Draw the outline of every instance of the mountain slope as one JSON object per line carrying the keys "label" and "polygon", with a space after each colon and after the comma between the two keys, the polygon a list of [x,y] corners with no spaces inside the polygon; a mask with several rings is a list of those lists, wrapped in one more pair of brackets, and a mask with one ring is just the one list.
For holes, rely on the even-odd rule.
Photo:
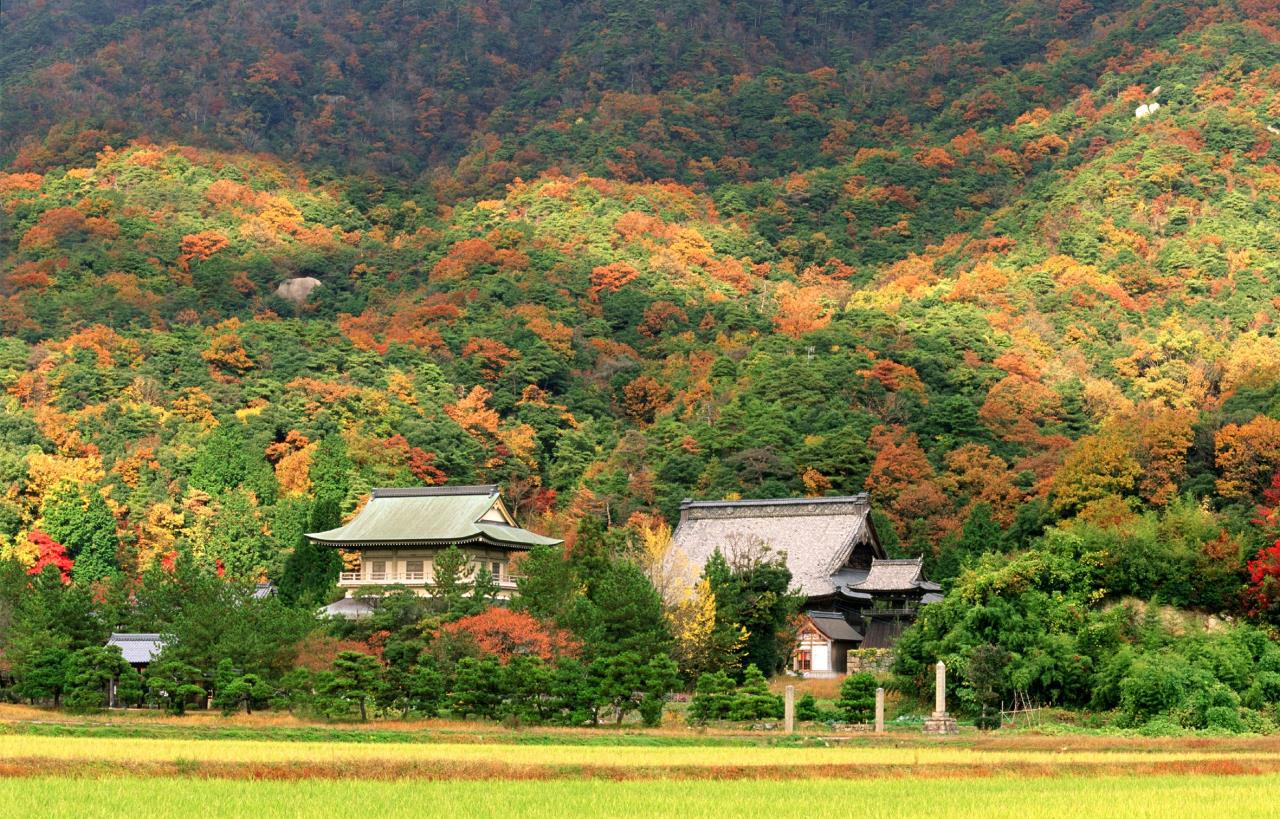
{"label": "mountain slope", "polygon": [[[5,21],[21,42],[2,65],[15,157],[0,181],[0,378],[7,392],[0,534],[21,549],[59,479],[71,476],[107,491],[124,538],[120,562],[130,569],[181,540],[208,537],[201,523],[227,506],[272,534],[257,559],[273,572],[291,543],[317,442],[341,440],[354,476],[346,509],[373,483],[502,481],[522,513],[559,532],[591,513],[617,523],[675,514],[680,498],[872,491],[906,552],[925,552],[943,577],[970,551],[1024,544],[1057,520],[1134,535],[1196,521],[1173,566],[1202,574],[1208,561],[1236,579],[1270,530],[1248,523],[1280,462],[1280,342],[1276,341],[1280,82],[1277,12],[1261,4],[997,4],[829,9],[830,20],[797,3],[774,22],[731,4],[695,3],[679,11],[607,4],[451,6],[369,5],[352,21],[327,6],[209,4],[119,4],[101,24],[64,3],[25,6]],[[243,498],[212,491],[197,466],[229,443],[249,454]],[[209,64],[202,71],[129,48],[142,29]],[[306,276],[321,284],[302,305],[274,295],[280,282]],[[331,142],[311,126],[330,107]],[[118,122],[85,123],[93,110],[119,112]],[[336,74],[314,58],[322,44],[335,57]],[[425,92],[439,123],[414,108]]]}

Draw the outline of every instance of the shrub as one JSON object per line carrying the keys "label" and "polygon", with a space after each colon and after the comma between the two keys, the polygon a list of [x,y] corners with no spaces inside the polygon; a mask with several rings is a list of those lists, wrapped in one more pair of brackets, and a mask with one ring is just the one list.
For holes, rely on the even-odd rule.
{"label": "shrub", "polygon": [[1161,715],[1150,720],[1141,726],[1138,730],[1139,735],[1146,737],[1163,737],[1184,735],[1185,731],[1181,726],[1165,715]]}
{"label": "shrub", "polygon": [[876,680],[871,673],[863,672],[849,675],[842,684],[837,707],[845,720],[852,723],[863,723],[871,721],[874,717]]}
{"label": "shrub", "polygon": [[770,692],[764,675],[755,664],[750,664],[745,671],[743,684],[733,697],[730,707],[729,715],[731,719],[739,720],[782,719],[784,708],[783,698]]}
{"label": "shrub", "polygon": [[694,696],[690,702],[689,715],[690,719],[697,722],[705,722],[709,720],[728,718],[734,695],[734,685],[732,680],[724,670],[711,673],[705,673],[700,676],[696,685]]}
{"label": "shrub", "polygon": [[1205,713],[1205,728],[1234,733],[1243,733],[1247,731],[1245,723],[1241,718],[1238,708],[1227,706],[1214,706],[1207,709]]}
{"label": "shrub", "polygon": [[[1183,722],[1186,727],[1199,729],[1210,728],[1217,728],[1225,730],[1233,730],[1221,725],[1211,724],[1212,719],[1210,715],[1225,709],[1236,715],[1240,704],[1240,697],[1227,686],[1208,677],[1201,672],[1194,681],[1192,691],[1187,695],[1185,716]],[[1223,719],[1219,713],[1218,720]]]}
{"label": "shrub", "polygon": [[979,714],[975,719],[975,727],[981,730],[994,730],[1001,727],[1001,716],[1000,711],[997,707],[989,705],[984,705]]}
{"label": "shrub", "polygon": [[1273,734],[1278,730],[1274,721],[1265,714],[1255,710],[1245,708],[1240,710],[1239,714],[1247,732],[1265,735]]}
{"label": "shrub", "polygon": [[1150,718],[1176,707],[1183,703],[1190,680],[1190,670],[1184,657],[1174,654],[1161,653],[1141,656],[1133,662],[1127,674],[1120,682],[1120,707],[1126,718],[1133,724],[1146,723]]}
{"label": "shrub", "polygon": [[795,716],[798,721],[817,721],[820,713],[816,698],[810,693],[806,693],[797,700],[795,706]]}
{"label": "shrub", "polygon": [[1248,708],[1259,709],[1280,701],[1280,674],[1272,671],[1261,671],[1256,674],[1253,682],[1242,697],[1242,701]]}

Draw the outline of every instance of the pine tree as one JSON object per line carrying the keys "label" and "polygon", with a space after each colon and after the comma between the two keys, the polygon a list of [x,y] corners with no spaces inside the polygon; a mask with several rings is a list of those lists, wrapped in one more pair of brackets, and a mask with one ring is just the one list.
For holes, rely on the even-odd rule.
{"label": "pine tree", "polygon": [[[301,535],[292,552],[286,560],[279,582],[279,593],[284,601],[291,604],[300,601],[321,603],[334,591],[341,568],[341,558],[335,548],[315,543]],[[341,524],[339,501],[335,494],[328,492],[317,496],[311,511],[307,532],[314,533],[335,528]]]}
{"label": "pine tree", "polygon": [[466,595],[467,585],[467,559],[465,554],[454,545],[437,553],[433,562],[433,572],[432,607],[435,611],[448,614],[454,617],[464,616],[470,612]]}
{"label": "pine tree", "polygon": [[783,716],[783,701],[781,696],[770,692],[766,678],[756,665],[752,664],[745,669],[743,684],[733,697],[730,707],[730,718],[737,720],[777,719]]}
{"label": "pine tree", "polygon": [[872,674],[863,672],[848,675],[841,686],[840,695],[837,706],[845,720],[851,723],[867,723],[874,717],[876,679]]}

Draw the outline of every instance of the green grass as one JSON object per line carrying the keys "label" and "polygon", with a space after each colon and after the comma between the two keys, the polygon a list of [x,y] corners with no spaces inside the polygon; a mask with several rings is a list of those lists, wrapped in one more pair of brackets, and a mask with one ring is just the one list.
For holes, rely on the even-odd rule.
{"label": "green grass", "polygon": [[483,724],[469,729],[431,729],[413,730],[344,726],[303,726],[299,727],[182,725],[134,723],[111,724],[85,723],[28,723],[0,724],[0,734],[76,738],[129,738],[303,742],[331,742],[373,744],[395,744],[497,741],[508,744],[544,746],[548,745],[666,747],[730,747],[823,745],[822,739],[801,734],[762,734],[758,736],[719,736],[700,734],[676,735],[651,732],[630,732],[607,727],[588,733],[555,732],[536,729],[510,730],[493,725],[487,729]]}
{"label": "green grass", "polygon": [[1273,816],[1280,797],[1280,775],[1224,777],[1184,776],[1025,779],[1005,778],[934,780],[824,780],[700,782],[662,780],[639,782],[523,782],[477,781],[469,782],[241,781],[159,778],[114,778],[92,779],[42,778],[0,780],[0,804],[6,817],[200,816],[204,819],[227,816],[283,817],[382,816],[558,817],[563,816],[678,816],[683,817],[856,815],[875,817],[943,816],[952,817],[1108,817]]}

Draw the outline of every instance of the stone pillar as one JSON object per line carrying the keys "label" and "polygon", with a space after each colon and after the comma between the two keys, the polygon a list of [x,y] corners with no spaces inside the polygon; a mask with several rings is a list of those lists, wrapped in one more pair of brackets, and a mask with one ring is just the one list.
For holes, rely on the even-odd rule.
{"label": "stone pillar", "polygon": [[958,727],[955,719],[946,712],[946,673],[945,664],[939,660],[936,665],[935,698],[935,709],[932,715],[925,720],[923,730],[927,733],[943,735],[958,733]]}
{"label": "stone pillar", "polygon": [[881,735],[885,730],[884,724],[885,718],[885,689],[881,687],[876,688],[875,711],[875,732]]}
{"label": "stone pillar", "polygon": [[785,689],[785,707],[784,716],[786,733],[793,733],[795,730],[795,689],[794,685],[787,685]]}

